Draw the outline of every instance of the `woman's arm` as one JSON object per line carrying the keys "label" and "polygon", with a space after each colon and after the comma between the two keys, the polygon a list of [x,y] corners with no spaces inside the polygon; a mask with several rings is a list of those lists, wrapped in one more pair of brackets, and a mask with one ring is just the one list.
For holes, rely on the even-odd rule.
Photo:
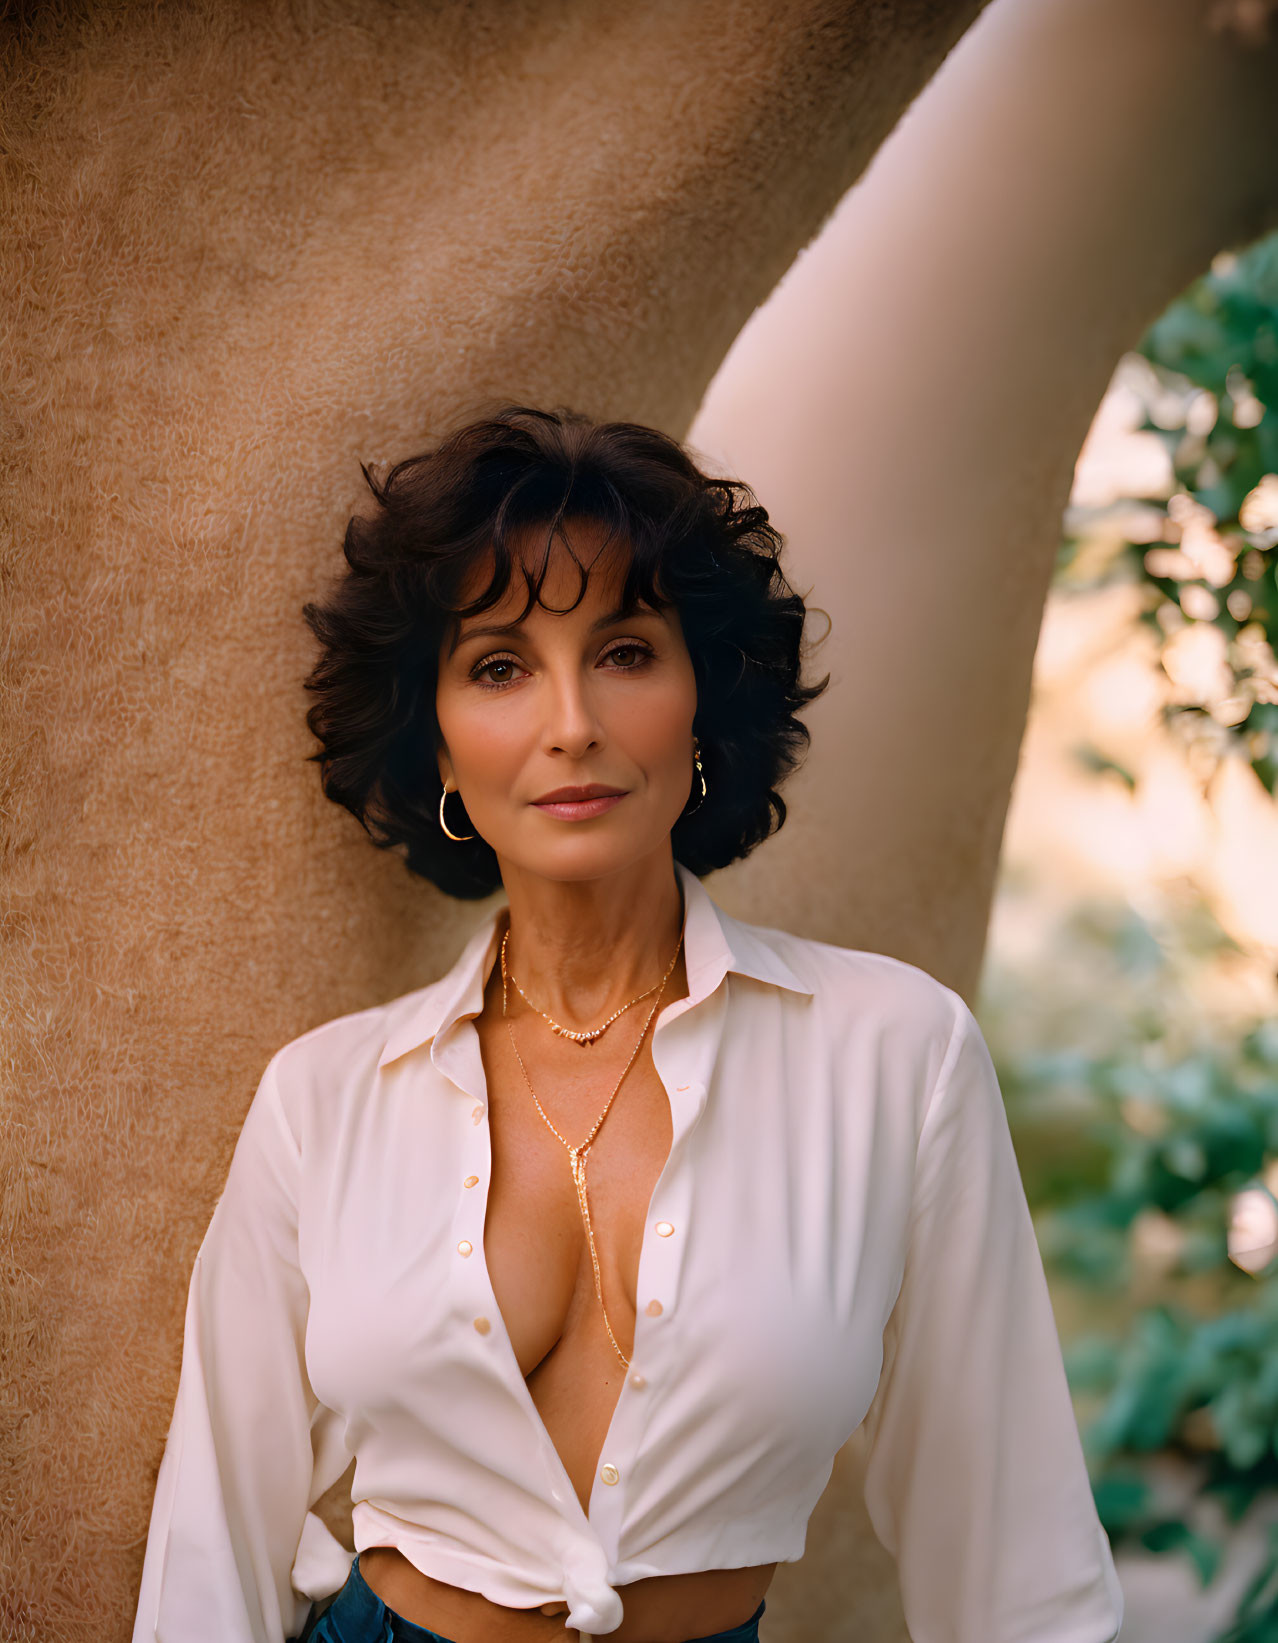
{"label": "woman's arm", "polygon": [[1096,1512],[1045,1277],[994,1067],[978,1024],[958,994],[951,992],[955,1025],[920,1133],[904,1281],[884,1333],[884,1364],[874,1401],[850,1443],[862,1463],[866,1504],[876,1535],[897,1561],[904,1616],[915,1643],[1110,1643],[1118,1634],[1124,1605],[1108,1542]]}
{"label": "woman's arm", "polygon": [[[291,1589],[290,1574],[309,1506],[349,1463],[331,1431],[320,1441],[324,1416],[307,1378],[303,1351],[309,1291],[298,1264],[297,1211],[300,1153],[279,1099],[277,1054],[262,1076],[236,1145],[226,1183],[196,1258],[188,1292],[180,1381],[153,1502],[133,1643],[282,1643],[300,1631],[309,1603]],[[324,1479],[316,1475],[315,1453],[323,1454]]]}

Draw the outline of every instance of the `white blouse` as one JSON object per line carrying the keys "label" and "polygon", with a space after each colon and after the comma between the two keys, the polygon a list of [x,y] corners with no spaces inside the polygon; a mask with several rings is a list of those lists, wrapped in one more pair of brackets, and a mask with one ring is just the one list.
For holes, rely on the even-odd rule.
{"label": "white blouse", "polygon": [[307,1031],[273,1055],[260,1080],[190,1279],[180,1380],[154,1498],[133,1643],[277,1643],[300,1632],[310,1601],[340,1587],[351,1559],[309,1509],[354,1460],[354,1546],[394,1545],[425,1574],[517,1608],[567,1600],[565,1627],[594,1638],[621,1624],[626,1583],[649,1576],[799,1560],[809,1518],[845,1442],[856,1446],[872,1528],[896,1561],[905,1618],[915,1643],[1112,1643],[1124,1599],[1093,1500],[1042,1265],[995,1073],[980,1029],[959,995],[910,963],[731,918],[681,864],[688,995],[659,1011],[650,1047],[672,1108],[674,1142],[651,1199],[640,1263],[633,1354],[584,1512],[523,1380],[486,1272],[483,1238],[491,1152],[485,1076],[474,1022],[498,947],[499,906],[440,981]]}

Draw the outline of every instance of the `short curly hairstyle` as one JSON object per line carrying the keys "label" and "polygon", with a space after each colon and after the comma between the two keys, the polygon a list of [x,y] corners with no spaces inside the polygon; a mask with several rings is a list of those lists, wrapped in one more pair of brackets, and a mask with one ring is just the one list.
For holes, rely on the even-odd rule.
{"label": "short curly hairstyle", "polygon": [[[501,886],[498,858],[481,836],[455,844],[440,831],[435,691],[440,650],[457,618],[492,608],[505,594],[515,567],[509,538],[531,527],[547,527],[547,553],[536,575],[520,565],[529,592],[523,615],[539,597],[554,533],[576,518],[600,521],[630,549],[622,596],[626,610],[675,607],[691,657],[697,692],[695,718],[708,794],[677,820],[671,834],[673,855],[699,877],[744,856],[783,824],[787,809],[776,788],[799,764],[811,737],[795,713],[824,691],[830,678],[803,684],[806,608],[778,566],[784,540],[743,482],[704,474],[681,444],[658,430],[632,422],[599,422],[571,409],[502,404],[446,435],[431,451],[396,462],[381,482],[359,464],[379,507],[373,517],[352,516],[344,535],[345,566],[325,600],[305,603],[302,613],[322,651],[304,685],[316,698],[305,719],[321,746],[309,759],[319,763],[325,796],[353,813],[378,848],[406,846],[406,867],[458,899],[481,899]],[[492,555],[489,585],[467,604],[458,602],[468,573]],[[475,832],[460,808],[453,828]]]}

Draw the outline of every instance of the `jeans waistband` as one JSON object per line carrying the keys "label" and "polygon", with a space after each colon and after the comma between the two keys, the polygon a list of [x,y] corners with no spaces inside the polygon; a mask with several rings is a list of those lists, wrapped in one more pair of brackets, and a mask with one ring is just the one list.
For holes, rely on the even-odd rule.
{"label": "jeans waistband", "polygon": [[[367,1583],[361,1573],[357,1553],[347,1581],[320,1616],[303,1631],[299,1643],[378,1643],[453,1643],[450,1639],[408,1620],[389,1608]],[[754,1614],[745,1622],[735,1628],[686,1640],[685,1643],[758,1643],[758,1627],[767,1604],[762,1600]]]}

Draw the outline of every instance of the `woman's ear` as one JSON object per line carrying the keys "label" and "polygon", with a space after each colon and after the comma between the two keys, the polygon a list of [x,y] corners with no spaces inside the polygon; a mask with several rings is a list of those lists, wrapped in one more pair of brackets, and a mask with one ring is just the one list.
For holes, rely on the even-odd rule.
{"label": "woman's ear", "polygon": [[[451,761],[445,748],[440,744],[436,750],[437,767],[442,784],[447,788],[453,776]],[[457,786],[454,781],[453,786]]]}

